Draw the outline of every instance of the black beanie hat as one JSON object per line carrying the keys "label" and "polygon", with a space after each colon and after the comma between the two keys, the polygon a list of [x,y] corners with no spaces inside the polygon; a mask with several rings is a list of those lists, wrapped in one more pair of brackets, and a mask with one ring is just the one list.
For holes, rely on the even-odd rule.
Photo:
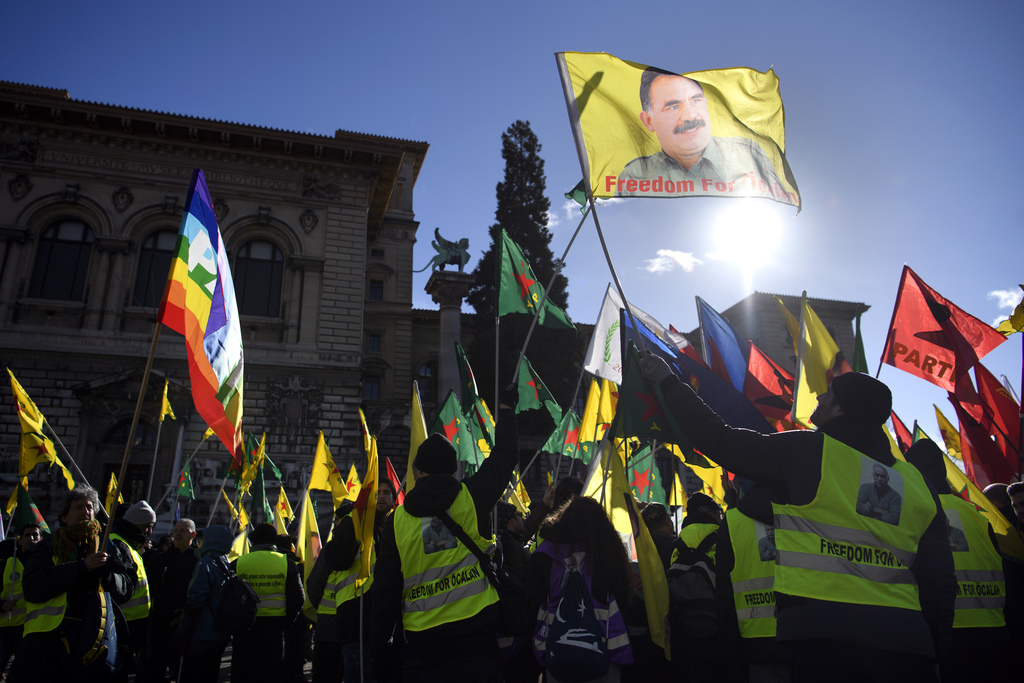
{"label": "black beanie hat", "polygon": [[457,466],[456,452],[449,440],[439,433],[431,434],[419,447],[414,462],[414,468],[428,474],[443,474],[452,475],[456,472]]}
{"label": "black beanie hat", "polygon": [[946,468],[942,452],[936,444],[929,439],[920,439],[911,446],[905,453],[905,458],[907,462],[915,466],[921,473],[928,480],[938,489],[939,483],[946,485]]}
{"label": "black beanie hat", "polygon": [[721,508],[711,497],[701,492],[695,492],[689,496],[687,503],[686,510],[687,516],[699,519],[704,519],[717,522],[717,517],[721,516]]}
{"label": "black beanie hat", "polygon": [[252,545],[266,545],[275,544],[277,539],[277,531],[274,525],[266,523],[258,524],[249,534],[248,539]]}
{"label": "black beanie hat", "polygon": [[500,501],[496,503],[497,519],[497,528],[501,530],[506,529],[508,523],[518,509],[515,506],[506,502]]}
{"label": "black beanie hat", "polygon": [[838,375],[832,380],[831,389],[834,397],[846,416],[865,420],[874,424],[881,425],[890,417],[892,404],[892,393],[886,385],[867,374],[854,372]]}

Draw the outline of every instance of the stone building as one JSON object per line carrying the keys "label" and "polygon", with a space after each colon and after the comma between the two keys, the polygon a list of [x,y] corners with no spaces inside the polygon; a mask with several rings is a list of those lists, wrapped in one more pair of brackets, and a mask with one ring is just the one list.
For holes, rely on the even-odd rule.
{"label": "stone building", "polygon": [[[339,469],[363,461],[356,408],[362,405],[385,454],[403,471],[407,451],[409,388],[416,376],[428,380],[437,374],[437,350],[414,341],[414,329],[424,316],[412,311],[412,257],[417,235],[413,192],[428,144],[340,130],[330,137],[75,100],[64,90],[0,82],[0,356],[32,397],[88,481],[101,491],[121,461],[154,332],[156,315],[194,166],[204,170],[233,272],[243,334],[245,373],[244,430],[267,435],[267,450],[280,469],[292,503],[308,477],[319,429],[327,435]],[[204,524],[209,502],[216,498],[229,456],[216,437],[203,441],[205,425],[192,406],[183,337],[162,328],[124,487],[128,502],[144,497],[152,476],[152,499],[160,499],[189,455],[195,452],[193,474],[205,500],[189,511]],[[0,414],[0,472],[9,491],[17,476],[20,427],[8,392]],[[44,512],[61,489],[53,474],[37,467],[30,478],[30,491]],[[160,395],[166,378],[177,420],[158,421]]]}

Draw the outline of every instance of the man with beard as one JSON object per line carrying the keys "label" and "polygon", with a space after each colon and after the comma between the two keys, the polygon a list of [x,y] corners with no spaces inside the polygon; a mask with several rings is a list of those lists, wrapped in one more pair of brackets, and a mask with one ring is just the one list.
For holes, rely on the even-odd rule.
{"label": "man with beard", "polygon": [[96,630],[85,634],[86,620],[92,622],[98,610],[100,587],[118,604],[124,604],[135,592],[136,571],[130,555],[118,544],[109,542],[102,552],[99,547],[103,527],[93,518],[100,506],[97,491],[86,485],[80,484],[65,494],[58,517],[60,524],[52,538],[39,544],[26,561],[23,584],[27,612],[23,636],[8,680],[57,682],[95,675],[102,679],[110,677],[102,672],[104,657],[95,658],[88,673],[82,656],[87,652],[79,646],[91,636],[95,642]]}
{"label": "man with beard", "polygon": [[860,486],[858,494],[857,509],[858,513],[891,524],[898,524],[902,502],[902,498],[889,484],[889,474],[886,468],[880,464],[875,464],[872,469],[873,475],[873,483],[865,483]]}
{"label": "man with beard", "polygon": [[658,153],[630,161],[619,176],[620,181],[640,181],[637,191],[619,192],[623,196],[661,196],[721,194],[723,190],[715,188],[715,182],[729,187],[729,183],[765,183],[769,194],[778,182],[771,161],[755,141],[742,137],[712,137],[707,100],[700,84],[689,78],[649,66],[641,75],[640,96],[642,110],[639,116],[642,124],[647,130],[655,133],[662,148]]}

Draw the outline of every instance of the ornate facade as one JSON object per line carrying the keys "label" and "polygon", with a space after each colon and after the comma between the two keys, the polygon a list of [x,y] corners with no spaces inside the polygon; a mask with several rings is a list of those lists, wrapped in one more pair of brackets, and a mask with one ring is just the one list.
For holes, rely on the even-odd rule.
{"label": "ornate facade", "polygon": [[[244,430],[267,435],[267,447],[292,498],[307,480],[319,429],[328,437],[339,469],[363,457],[356,409],[362,405],[385,454],[403,468],[407,451],[409,390],[413,378],[435,376],[437,348],[414,350],[414,327],[422,316],[412,310],[412,256],[418,228],[413,209],[413,191],[428,144],[337,130],[334,136],[312,135],[75,100],[64,90],[0,83],[0,352],[90,483],[101,491],[121,462],[193,167],[203,168],[233,272],[243,334],[245,369]],[[220,486],[229,454],[216,438],[203,441],[205,425],[191,402],[184,339],[163,327],[124,487],[129,502],[144,496],[152,476],[154,501],[162,497],[186,458],[195,451],[193,474],[205,500],[190,512],[201,521]],[[0,413],[0,471],[9,491],[17,475],[19,425],[11,399]],[[29,487],[44,513],[61,487],[53,475],[37,467]],[[177,420],[158,421],[160,396],[166,377]]]}

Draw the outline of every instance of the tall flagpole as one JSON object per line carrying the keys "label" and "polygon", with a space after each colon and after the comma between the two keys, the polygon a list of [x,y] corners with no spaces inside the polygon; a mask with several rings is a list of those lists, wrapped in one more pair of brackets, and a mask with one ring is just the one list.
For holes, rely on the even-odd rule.
{"label": "tall flagpole", "polygon": [[155,441],[152,463],[150,470],[146,496],[145,499],[147,502],[151,500],[152,490],[156,467],[161,433],[163,422],[163,415],[158,422],[158,428]]}
{"label": "tall flagpole", "polygon": [[[144,370],[136,405],[121,464],[113,499],[116,500],[121,491],[130,457],[136,431],[143,405],[149,377],[153,363],[162,325],[158,320],[155,327],[150,350]],[[104,526],[104,533],[99,546],[100,552],[104,552],[107,545],[112,528],[111,523]]]}
{"label": "tall flagpole", "polygon": [[44,424],[49,430],[54,439],[61,448],[70,463],[83,482],[91,487],[91,485],[88,480],[84,475],[75,461],[70,454],[68,450],[62,442],[52,426],[44,419]]}

